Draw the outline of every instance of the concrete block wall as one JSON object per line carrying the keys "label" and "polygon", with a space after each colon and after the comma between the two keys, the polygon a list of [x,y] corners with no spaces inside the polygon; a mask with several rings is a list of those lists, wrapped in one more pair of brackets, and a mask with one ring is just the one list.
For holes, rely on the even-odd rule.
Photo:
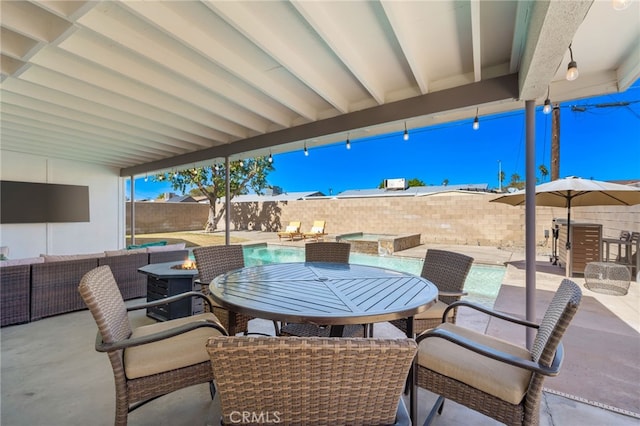
{"label": "concrete block wall", "polygon": [[[135,230],[137,234],[156,233],[190,230],[203,230],[208,216],[209,206],[204,204],[194,203],[139,202],[135,202],[135,208],[136,226]],[[131,228],[130,213],[130,202],[126,202],[126,228],[128,234]]]}
{"label": "concrete block wall", "polygon": [[[420,197],[383,197],[340,199],[325,198],[279,202],[249,203],[232,203],[231,230],[257,230],[273,232],[283,229],[291,221],[302,221],[302,232],[309,231],[315,220],[326,220],[326,231],[332,235],[358,232],[401,235],[421,233],[421,243],[459,244],[504,247],[524,247],[525,235],[525,208],[489,202],[498,195],[483,193],[445,193]],[[208,205],[193,203],[148,203],[136,203],[136,232],[140,233],[203,229],[208,213]],[[572,221],[603,224],[603,237],[618,237],[621,230],[640,231],[640,205],[629,207],[608,206],[594,207],[580,207],[572,209]],[[544,252],[546,247],[551,250],[551,230],[553,218],[566,218],[567,210],[563,208],[547,207],[536,207],[536,244]],[[225,221],[223,216],[218,229],[224,229]],[[545,230],[549,232],[549,239],[545,238]]]}

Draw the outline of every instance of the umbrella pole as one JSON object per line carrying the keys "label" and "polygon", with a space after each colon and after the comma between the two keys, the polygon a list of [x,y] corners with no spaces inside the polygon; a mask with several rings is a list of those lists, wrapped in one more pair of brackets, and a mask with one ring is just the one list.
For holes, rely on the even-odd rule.
{"label": "umbrella pole", "polygon": [[569,190],[569,196],[567,202],[568,213],[567,220],[567,233],[566,250],[566,254],[567,258],[565,276],[570,278],[572,275],[573,261],[572,257],[571,230],[571,194]]}
{"label": "umbrella pole", "polygon": [[[525,100],[525,107],[526,131],[526,155],[525,202],[525,263],[526,272],[525,283],[526,305],[526,320],[536,322],[536,314],[535,310],[536,300],[536,245],[535,240],[536,222],[535,153],[535,101],[529,100]],[[535,335],[533,328],[526,327],[526,347],[532,349]]]}

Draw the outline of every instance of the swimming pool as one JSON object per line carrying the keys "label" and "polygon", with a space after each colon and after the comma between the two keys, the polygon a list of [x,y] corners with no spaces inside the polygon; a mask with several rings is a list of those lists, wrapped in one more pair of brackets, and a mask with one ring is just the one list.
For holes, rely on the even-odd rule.
{"label": "swimming pool", "polygon": [[[465,291],[469,293],[465,299],[493,307],[505,273],[506,268],[499,266],[474,264],[472,267],[465,283]],[[288,247],[260,245],[256,246],[244,246],[245,265],[250,266],[273,263],[298,262],[304,261],[304,249],[295,247]],[[423,259],[388,256],[374,256],[360,253],[352,252],[350,256],[350,263],[374,266],[397,270],[419,275],[422,269]]]}

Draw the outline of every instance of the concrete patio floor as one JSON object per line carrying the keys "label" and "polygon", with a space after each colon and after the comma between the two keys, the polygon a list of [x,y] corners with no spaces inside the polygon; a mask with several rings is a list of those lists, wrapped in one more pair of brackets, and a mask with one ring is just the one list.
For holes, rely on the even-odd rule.
{"label": "concrete patio floor", "polygon": [[[38,425],[113,425],[114,411],[114,391],[112,371],[107,356],[94,350],[96,325],[88,311],[81,311],[45,319],[28,324],[6,327],[0,330],[1,401],[0,424],[5,426]],[[627,296],[606,296],[584,289],[583,305],[567,333],[565,341],[566,358],[559,377],[546,380],[541,409],[541,425],[639,425],[640,375],[637,361],[640,357],[640,314],[638,284],[633,282]],[[129,425],[200,425],[217,424],[207,385],[197,385],[158,399],[130,414]],[[462,246],[437,246],[471,254],[480,263],[507,263],[507,271],[496,304],[496,308],[517,314],[524,302],[524,272],[521,253],[488,247]],[[433,425],[494,425],[499,423],[448,400],[442,415],[436,418]],[[538,301],[537,315],[542,316],[550,295],[557,287],[562,277],[541,255],[537,275]],[[504,328],[477,315],[470,315],[460,311],[458,324],[524,343],[524,334]],[[419,395],[419,423],[423,421],[436,396],[421,389]],[[379,337],[402,337],[401,333],[387,322],[375,325],[375,335]],[[270,321],[251,320],[249,330],[274,332]],[[134,312],[131,318],[134,326],[153,322],[142,312]],[[411,256],[422,257],[427,246],[412,249]],[[261,236],[254,233],[253,240],[278,241],[267,234]],[[581,286],[585,280],[573,278]],[[127,303],[134,304],[144,301],[139,299]],[[606,364],[603,372],[598,363]]]}

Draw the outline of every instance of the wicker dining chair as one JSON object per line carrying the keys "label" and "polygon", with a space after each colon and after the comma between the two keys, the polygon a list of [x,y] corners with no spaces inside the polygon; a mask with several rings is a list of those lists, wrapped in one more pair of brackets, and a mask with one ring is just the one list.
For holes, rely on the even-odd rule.
{"label": "wicker dining chair", "polygon": [[208,298],[199,292],[189,292],[156,301],[127,308],[109,266],[105,265],[91,270],[82,277],[79,287],[79,292],[94,318],[98,327],[95,350],[107,353],[114,373],[116,398],[115,425],[127,425],[128,413],[150,401],[174,391],[197,384],[209,382],[212,399],[215,394],[209,356],[204,346],[209,337],[227,335],[226,331],[212,313],[207,313],[143,326],[133,329],[128,318],[128,311],[147,308],[190,297]]}
{"label": "wicker dining chair", "polygon": [[[194,248],[193,251],[199,275],[195,283],[200,283],[203,293],[209,296],[209,283],[219,275],[223,274],[232,270],[245,267],[242,245],[217,245],[215,246],[207,246]],[[221,307],[214,302],[213,312],[223,325],[228,331],[230,335],[234,335],[240,332],[248,333],[248,321],[253,318],[249,315],[233,312]]]}
{"label": "wicker dining chair", "polygon": [[[408,413],[400,397],[418,345],[411,339],[390,339],[302,337],[239,337],[211,338],[207,344],[220,403],[217,414],[224,425],[245,424],[239,413],[250,413],[262,415],[262,423],[269,422],[296,425],[377,425],[410,424]],[[259,419],[249,419],[249,424],[260,423]],[[218,423],[217,416],[211,423]]]}
{"label": "wicker dining chair", "polygon": [[[414,316],[413,331],[414,335],[437,326],[443,321],[443,313],[449,305],[466,294],[463,290],[465,281],[473,263],[474,258],[459,253],[436,249],[428,249],[424,259],[421,276],[435,284],[439,291],[438,301],[434,306]],[[406,333],[407,331],[408,319],[402,318],[389,322]],[[447,322],[455,323],[457,315],[457,309],[451,309],[446,319]]]}
{"label": "wicker dining chair", "polygon": [[[318,242],[308,243],[305,246],[305,262],[323,262],[348,264],[349,262],[351,244],[342,242],[329,242],[322,241]],[[315,336],[328,337],[330,334],[330,327],[311,324],[289,323],[282,323],[280,330],[280,335],[289,336],[310,337]],[[368,325],[354,325],[344,325],[343,336],[352,337],[360,336],[367,337],[368,329]]]}
{"label": "wicker dining chair", "polygon": [[438,399],[427,418],[426,426],[432,421],[437,412],[441,415],[444,400],[449,399],[508,425],[538,425],[542,387],[545,377],[558,375],[563,358],[562,337],[579,306],[582,294],[579,285],[565,278],[554,296],[540,324],[526,321],[490,310],[481,306],[464,301],[453,302],[452,306],[472,308],[496,318],[523,326],[538,329],[531,351],[501,339],[483,334],[449,323],[445,323],[418,336],[417,385],[439,395]]}

